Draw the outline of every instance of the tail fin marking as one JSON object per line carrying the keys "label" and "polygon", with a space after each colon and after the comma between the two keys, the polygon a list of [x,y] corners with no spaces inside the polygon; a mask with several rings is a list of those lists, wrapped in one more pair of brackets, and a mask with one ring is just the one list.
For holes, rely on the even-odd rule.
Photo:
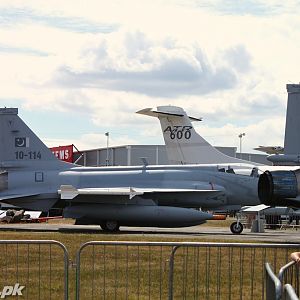
{"label": "tail fin marking", "polygon": [[23,121],[18,115],[18,108],[0,108],[0,169],[6,169],[11,167],[15,168],[40,169],[49,168],[51,169],[56,168],[61,168],[67,164],[61,161],[60,161],[54,156],[50,150],[32,131]]}

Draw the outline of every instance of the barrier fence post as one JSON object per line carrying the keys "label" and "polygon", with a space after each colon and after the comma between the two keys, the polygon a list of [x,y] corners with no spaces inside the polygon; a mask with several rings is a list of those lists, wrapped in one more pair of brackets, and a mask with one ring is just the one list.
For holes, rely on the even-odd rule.
{"label": "barrier fence post", "polygon": [[180,246],[174,246],[172,249],[169,261],[169,269],[168,286],[168,292],[169,296],[168,298],[169,300],[173,300],[173,289],[174,271],[174,266],[175,254],[177,250]]}
{"label": "barrier fence post", "polygon": [[277,278],[269,264],[270,263],[265,263],[266,279],[266,300],[279,300],[281,299],[282,287],[281,281]]}

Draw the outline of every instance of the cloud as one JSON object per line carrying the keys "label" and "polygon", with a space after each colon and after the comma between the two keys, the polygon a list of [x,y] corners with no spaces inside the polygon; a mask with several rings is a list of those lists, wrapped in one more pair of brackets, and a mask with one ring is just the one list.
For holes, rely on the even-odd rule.
{"label": "cloud", "polygon": [[[277,117],[283,117],[286,108],[285,99],[280,98],[275,93],[256,90],[251,91],[247,90],[239,95],[235,95],[233,100],[229,92],[228,95],[227,102],[222,99],[212,100],[209,109],[205,109],[202,113],[205,119],[209,121],[212,124],[226,124],[229,120],[235,122],[238,124],[249,124],[253,123],[276,116]],[[208,100],[202,99],[202,103]]]}
{"label": "cloud", "polygon": [[23,47],[14,47],[9,45],[1,44],[0,45],[0,53],[9,53],[20,54],[38,56],[46,56],[50,55],[46,52],[40,51],[36,49],[34,49]]}
{"label": "cloud", "polygon": [[115,24],[101,23],[97,22],[92,22],[83,18],[77,17],[69,17],[52,14],[43,14],[27,7],[11,7],[9,8],[0,8],[0,25],[8,27],[17,26],[33,23],[44,25],[51,27],[75,32],[84,33],[110,33],[118,29],[119,25]]}
{"label": "cloud", "polygon": [[228,123],[221,127],[208,126],[205,121],[201,122],[196,125],[196,131],[202,135],[208,142],[216,146],[236,146],[239,152],[239,144],[240,140],[237,136],[241,133],[246,133],[242,141],[243,148],[243,152],[254,152],[253,149],[259,145],[272,146],[283,146],[284,140],[284,131],[285,117],[275,117],[255,123],[250,124],[245,126],[239,126],[236,124]]}
{"label": "cloud", "polygon": [[208,58],[199,46],[184,46],[173,41],[173,44],[165,40],[161,41],[152,41],[140,33],[122,35],[123,43],[112,51],[111,40],[102,40],[97,47],[85,51],[85,60],[89,62],[84,70],[69,66],[61,66],[57,71],[54,77],[54,82],[59,85],[73,87],[106,89],[107,90],[132,92],[155,97],[178,97],[182,95],[202,95],[220,90],[233,89],[237,83],[237,74],[241,75],[250,70],[250,56],[245,48],[241,46],[231,49],[227,49],[221,60],[214,57]]}
{"label": "cloud", "polygon": [[252,68],[252,58],[249,52],[244,45],[237,45],[237,46],[225,50],[224,53],[224,58],[228,63],[230,65],[238,72],[243,73],[249,72]]}
{"label": "cloud", "polygon": [[264,17],[265,16],[276,15],[284,13],[293,13],[295,8],[297,5],[297,1],[293,0],[289,0],[283,2],[279,0],[254,0],[244,1],[222,0],[196,1],[192,0],[190,1],[182,2],[186,4],[196,8],[206,9],[223,14],[232,15],[252,15]]}

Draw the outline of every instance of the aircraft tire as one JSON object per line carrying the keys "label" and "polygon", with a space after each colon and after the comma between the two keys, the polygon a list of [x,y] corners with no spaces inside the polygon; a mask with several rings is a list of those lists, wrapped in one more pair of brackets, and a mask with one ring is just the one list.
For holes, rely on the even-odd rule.
{"label": "aircraft tire", "polygon": [[119,225],[117,221],[109,220],[110,221],[106,221],[100,224],[101,227],[104,231],[109,232],[116,232],[118,231],[120,226]]}
{"label": "aircraft tire", "polygon": [[243,225],[239,222],[234,222],[230,225],[230,229],[233,234],[240,234],[243,230]]}

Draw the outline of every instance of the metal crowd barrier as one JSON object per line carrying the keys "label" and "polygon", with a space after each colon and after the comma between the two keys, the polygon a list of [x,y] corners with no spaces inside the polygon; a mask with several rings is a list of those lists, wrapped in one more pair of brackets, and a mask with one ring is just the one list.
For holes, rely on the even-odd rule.
{"label": "metal crowd barrier", "polygon": [[[297,269],[289,261],[290,253],[299,250],[300,244],[248,244],[240,243],[134,242],[106,241],[94,241],[82,244],[77,251],[74,263],[76,274],[72,273],[69,279],[70,268],[68,251],[64,245],[59,242],[51,240],[0,240],[0,262],[1,266],[0,285],[1,299],[4,294],[16,296],[21,299],[68,299],[71,291],[76,293],[76,299],[227,299],[265,299],[268,290],[275,286],[270,280],[268,284],[268,274],[279,274],[278,278],[283,289],[284,299],[295,299],[299,293],[299,275]],[[265,273],[265,264],[268,260],[273,267],[275,271]]]}
{"label": "metal crowd barrier", "polygon": [[1,298],[8,296],[13,296],[9,299],[14,299],[13,295],[19,299],[68,299],[69,267],[68,269],[69,259],[69,255],[65,246],[60,242],[52,240],[0,240],[0,264],[1,268],[0,277],[0,286]]}
{"label": "metal crowd barrier", "polygon": [[223,243],[202,243],[142,242],[92,241],[82,245],[76,255],[76,299],[227,299],[265,299],[266,289],[266,275],[264,271],[266,262],[271,261],[275,271],[277,274],[280,267],[288,262],[290,253],[299,248],[300,244],[265,244]]}
{"label": "metal crowd barrier", "polygon": [[296,261],[291,261],[284,265],[279,271],[278,276],[276,276],[272,270],[268,262],[265,264],[266,276],[266,299],[269,300],[281,300],[279,299],[288,300],[299,300],[299,269],[297,265],[296,266]]}

